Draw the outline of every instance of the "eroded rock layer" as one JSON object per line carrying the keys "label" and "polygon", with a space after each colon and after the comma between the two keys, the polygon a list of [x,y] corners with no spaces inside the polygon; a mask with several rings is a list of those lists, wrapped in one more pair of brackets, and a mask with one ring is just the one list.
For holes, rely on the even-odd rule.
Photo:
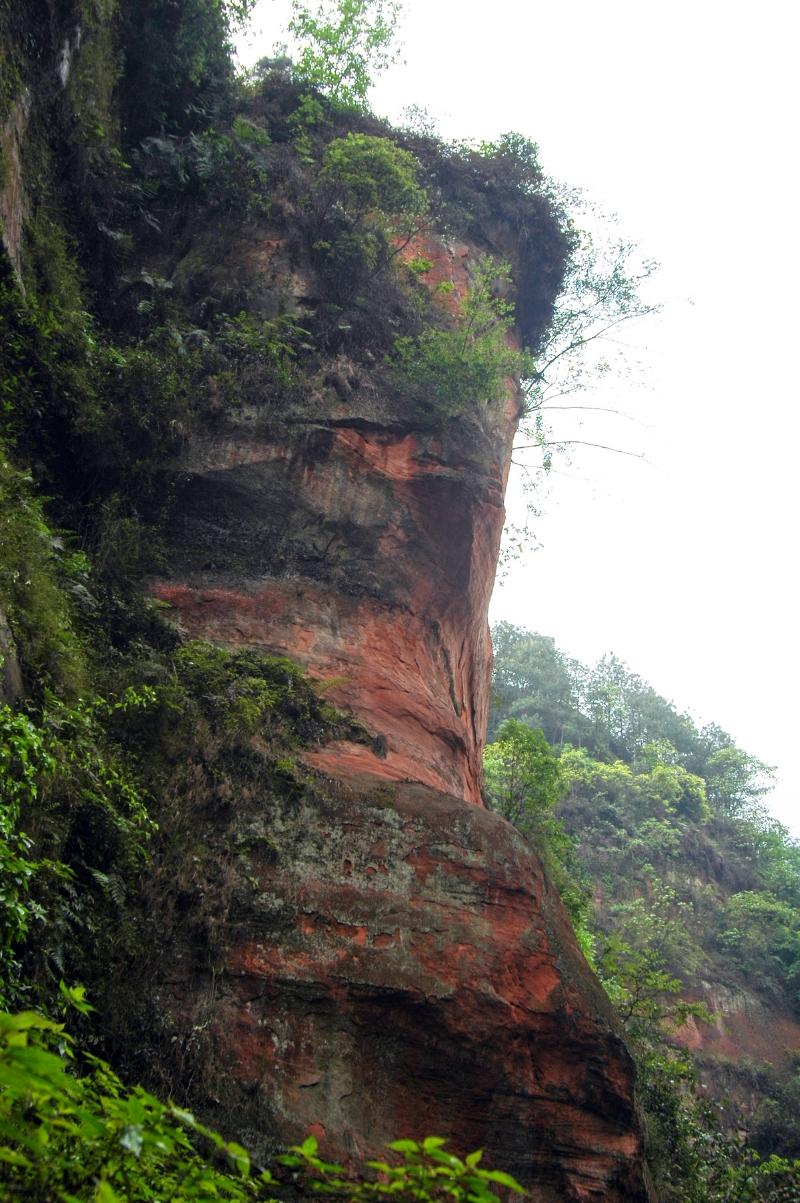
{"label": "eroded rock layer", "polygon": [[312,1130],[329,1150],[361,1157],[399,1135],[445,1134],[460,1149],[486,1147],[494,1163],[509,1167],[529,1185],[535,1201],[645,1199],[630,1061],[611,1020],[604,997],[575,948],[569,925],[530,849],[510,826],[491,813],[420,785],[383,786],[364,780],[318,804],[272,803],[242,826],[238,838],[268,842],[272,855],[253,856],[259,891],[255,904],[240,917],[225,974],[217,977],[212,1008],[186,1011],[187,1000],[198,1000],[197,972],[178,956],[170,985],[172,1007],[212,1037],[225,1105],[251,1117],[250,1141],[258,1148],[266,1131],[297,1139]]}
{"label": "eroded rock layer", "polygon": [[[307,755],[322,784],[324,803],[270,797],[250,857],[259,900],[231,929],[226,967],[203,1022],[214,1034],[215,1054],[242,1114],[251,1116],[251,1139],[298,1137],[311,1128],[339,1153],[371,1152],[396,1135],[442,1134],[462,1150],[482,1146],[530,1186],[535,1200],[646,1199],[630,1059],[535,854],[504,821],[482,809],[480,759],[488,702],[490,648],[486,618],[503,520],[503,495],[519,402],[510,384],[506,403],[448,420],[409,410],[343,364],[326,403],[296,404],[276,420],[240,413],[188,447],[175,503],[170,574],[153,587],[187,632],[227,645],[284,652],[308,667],[333,701],[365,724],[372,742],[328,744]],[[200,987],[195,970],[178,954],[170,991],[172,1009],[197,1025]],[[463,289],[468,273],[467,250],[438,247],[436,270]]]}

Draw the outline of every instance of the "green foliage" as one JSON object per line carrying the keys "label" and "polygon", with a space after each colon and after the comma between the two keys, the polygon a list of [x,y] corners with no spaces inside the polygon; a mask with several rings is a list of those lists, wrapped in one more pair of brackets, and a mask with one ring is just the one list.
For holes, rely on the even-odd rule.
{"label": "green foliage", "polygon": [[530,357],[512,346],[509,337],[514,318],[514,306],[498,294],[498,285],[508,284],[512,275],[509,266],[485,258],[477,267],[470,287],[451,328],[428,327],[415,337],[403,336],[396,339],[390,363],[399,387],[411,397],[450,417],[479,406],[500,401],[508,390],[510,381],[515,381],[532,370]]}
{"label": "green foliage", "polygon": [[418,180],[420,165],[412,155],[388,138],[350,132],[346,136],[329,142],[324,153],[313,196],[316,237],[313,247],[323,266],[336,296],[349,302],[378,275],[387,272],[400,249],[426,223],[427,197]]}
{"label": "green foliage", "polygon": [[499,183],[511,193],[533,196],[539,196],[547,184],[539,161],[537,144],[525,136],[517,132],[506,132],[495,142],[482,142],[478,149],[480,155],[488,162],[493,181]]}
{"label": "green foliage", "polygon": [[48,1198],[83,1203],[147,1203],[160,1197],[202,1202],[217,1197],[239,1200],[270,1197],[272,1181],[268,1173],[251,1172],[250,1160],[244,1148],[200,1124],[191,1113],[163,1103],[140,1087],[128,1091],[107,1064],[91,1056],[80,1056],[63,1026],[32,1012],[0,1015],[0,1140],[0,1181],[15,1199],[36,1203]]}
{"label": "green foliage", "polygon": [[27,423],[55,417],[62,410],[94,394],[91,366],[96,349],[95,324],[87,310],[83,288],[63,230],[47,217],[39,214],[27,224],[23,263],[26,289],[24,298],[9,274],[0,280],[0,334],[5,368],[0,386],[0,417],[6,437],[18,435]]}
{"label": "green foliage", "polygon": [[615,655],[604,656],[592,667],[567,657],[557,649],[551,639],[503,622],[494,628],[495,660],[494,688],[496,693],[493,722],[508,716],[524,718],[530,725],[542,727],[550,742],[583,747],[600,762],[620,757],[625,762],[648,765],[655,755],[661,764],[679,764],[706,782],[707,798],[714,812],[723,813],[731,806],[745,809],[766,792],[770,769],[737,748],[728,734],[712,724],[699,729],[690,715],[682,713]]}
{"label": "green foliage", "polygon": [[144,138],[157,132],[182,133],[202,125],[229,97],[233,85],[232,40],[235,31],[247,20],[255,0],[143,0],[136,4],[120,5],[121,42],[124,50],[124,70],[121,93],[123,127],[127,145],[136,145]]}
{"label": "green foliage", "polygon": [[598,939],[597,963],[599,976],[633,1038],[644,1044],[652,1045],[660,1040],[665,1030],[679,1028],[691,1017],[708,1021],[708,1012],[703,1004],[687,1003],[679,997],[686,984],[672,972],[675,965],[685,972],[690,971],[697,954],[693,942],[687,932],[687,912],[691,909],[667,887],[658,886],[653,888],[650,898],[639,897],[611,906],[612,932]]}
{"label": "green foliage", "polygon": [[393,0],[322,0],[314,10],[300,0],[293,0],[293,13],[288,30],[299,42],[301,50],[295,66],[296,77],[311,87],[319,89],[341,104],[366,109],[368,91],[374,78],[396,60],[397,53],[392,46],[401,5]]}
{"label": "green foliage", "polygon": [[137,169],[137,183],[131,190],[138,199],[139,213],[149,224],[159,226],[177,204],[191,199],[205,204],[215,214],[247,220],[265,216],[269,211],[267,154],[270,138],[265,129],[240,114],[229,124],[221,122],[183,135],[161,133],[143,139],[131,157]]}
{"label": "green foliage", "polygon": [[196,699],[201,701],[203,709],[215,725],[232,735],[244,736],[252,734],[274,715],[276,721],[281,722],[281,712],[289,711],[296,718],[333,713],[331,708],[318,701],[300,668],[288,659],[248,650],[229,652],[200,640],[195,640],[181,646],[175,653],[174,662],[185,705],[191,707]]}
{"label": "green foliage", "polygon": [[484,754],[484,784],[491,808],[514,824],[536,847],[545,860],[570,916],[578,939],[587,958],[591,961],[593,956],[593,941],[586,924],[589,906],[589,893],[586,882],[575,860],[575,844],[553,812],[565,786],[565,776],[559,759],[550,749],[542,732],[516,720],[507,719],[498,727],[496,742],[487,745]]}
{"label": "green foliage", "polygon": [[328,206],[339,202],[355,220],[363,220],[367,214],[378,213],[397,222],[424,214],[427,204],[426,193],[418,181],[420,165],[413,155],[388,138],[350,132],[345,137],[335,139],[326,146],[317,182]]}
{"label": "green foliage", "polygon": [[287,315],[273,319],[256,318],[242,310],[234,316],[222,315],[219,320],[216,343],[235,364],[248,366],[257,365],[268,370],[276,386],[289,390],[296,382],[297,341],[308,333]]}
{"label": "green foliage", "polygon": [[[727,734],[715,726],[698,727],[613,656],[590,669],[566,658],[549,639],[503,624],[495,633],[496,724],[509,715],[544,730],[561,749],[559,763],[565,787],[552,818],[570,844],[568,858],[555,856],[540,836],[547,862],[560,864],[553,876],[566,901],[583,946],[588,942],[595,967],[626,1028],[639,1070],[639,1089],[647,1124],[647,1157],[662,1203],[728,1203],[794,1199],[798,1189],[797,1140],[794,1077],[777,1068],[764,1075],[750,1096],[761,1100],[749,1115],[723,1099],[713,1058],[702,1061],[702,1074],[713,1101],[704,1101],[692,1056],[677,1046],[682,1026],[710,1019],[701,999],[710,982],[762,994],[770,1007],[783,996],[788,1007],[796,1000],[800,971],[800,847],[760,804],[767,772],[763,764],[739,750]],[[577,918],[570,891],[594,897]],[[750,1128],[750,1144],[735,1132]]]}
{"label": "green foliage", "polygon": [[769,791],[774,772],[769,766],[732,745],[728,744],[713,751],[709,757],[705,769],[705,774],[708,784],[709,798],[717,811],[730,817],[747,816],[754,802]]}
{"label": "green foliage", "polygon": [[753,1143],[763,1156],[775,1155],[788,1158],[796,1158],[800,1152],[800,1134],[797,1127],[797,1117],[800,1112],[800,1069],[795,1056],[792,1072],[781,1080],[776,1073],[776,1080],[771,1083],[768,1095],[760,1102],[753,1115],[750,1136]]}
{"label": "green foliage", "polygon": [[763,1157],[739,1135],[729,1134],[722,1129],[712,1107],[700,1100],[695,1093],[698,1078],[688,1054],[663,1045],[641,1051],[638,1057],[640,1097],[646,1113],[646,1153],[660,1203],[794,1203],[800,1189],[800,1162],[773,1154]]}
{"label": "green foliage", "polygon": [[43,918],[43,909],[34,901],[32,889],[35,876],[50,867],[48,863],[32,858],[33,841],[20,828],[21,813],[29,810],[37,795],[37,781],[43,767],[52,770],[54,762],[46,747],[42,732],[25,715],[15,715],[4,705],[0,710],[0,968],[0,1005],[7,1005],[19,981],[20,967],[16,957],[16,949],[23,941],[34,921]]}
{"label": "green foliage", "polygon": [[[528,414],[540,412],[564,397],[578,397],[601,376],[612,370],[613,337],[620,327],[657,312],[658,306],[645,302],[641,295],[642,287],[655,273],[657,264],[642,258],[635,243],[614,234],[612,218],[599,219],[595,212],[582,213],[573,196],[568,202],[577,211],[570,225],[572,244],[564,284],[557,301],[553,318],[542,346],[537,348],[537,364],[528,386]],[[577,228],[578,219],[585,221],[585,228]]]}
{"label": "green foliage", "polygon": [[0,859],[9,872],[0,896],[0,992],[15,998],[25,985],[19,957],[27,937],[29,962],[40,961],[34,972],[41,977],[43,957],[60,966],[76,947],[86,956],[92,955],[92,945],[109,939],[102,927],[104,905],[97,902],[105,894],[113,906],[113,893],[127,890],[144,861],[152,825],[134,770],[113,737],[113,724],[155,701],[153,693],[144,687],[110,700],[96,698],[67,703],[50,694],[43,710],[31,716],[0,707]]}
{"label": "green foliage", "polygon": [[237,118],[230,132],[224,132],[213,127],[201,133],[189,134],[189,152],[186,159],[187,166],[212,210],[225,214],[248,218],[267,215],[269,208],[267,195],[268,179],[266,170],[259,158],[259,153],[269,140],[265,132],[241,118]]}
{"label": "green foliage", "polygon": [[566,743],[580,746],[585,743],[586,724],[580,709],[580,693],[584,670],[583,666],[567,657],[557,649],[553,639],[501,622],[492,629],[492,639],[494,652],[493,693],[489,732],[490,740],[498,724],[508,717],[519,719],[534,728],[541,728],[550,744],[561,746]]}
{"label": "green foliage", "polygon": [[421,1203],[433,1203],[438,1200],[457,1203],[499,1203],[499,1197],[492,1188],[497,1187],[522,1195],[525,1191],[511,1175],[503,1171],[485,1169],[481,1166],[482,1150],[469,1154],[463,1160],[448,1151],[443,1138],[430,1136],[420,1142],[409,1139],[395,1140],[388,1145],[389,1150],[402,1156],[399,1164],[383,1160],[368,1161],[365,1166],[374,1173],[369,1177],[356,1177],[342,1166],[319,1158],[317,1140],[312,1136],[279,1159],[283,1165],[305,1171],[312,1190],[356,1203],[386,1196],[403,1200],[417,1200]]}
{"label": "green foliage", "polygon": [[719,945],[733,955],[743,971],[759,979],[774,977],[783,978],[794,994],[796,1002],[800,1007],[800,908],[778,899],[768,891],[744,891],[730,895],[717,917]]}
{"label": "green foliage", "polygon": [[560,796],[563,786],[563,773],[558,759],[551,751],[541,730],[535,730],[516,720],[506,720],[498,730],[496,742],[487,746],[484,757],[485,784],[493,809],[523,831],[537,814],[552,809]]}
{"label": "green foliage", "polygon": [[[161,339],[161,346],[119,346],[87,311],[82,281],[62,231],[41,216],[29,226],[25,299],[9,281],[0,286],[0,333],[9,368],[2,385],[3,406],[0,417],[8,443],[16,446],[17,456],[38,460],[62,503],[72,492],[81,496],[80,517],[85,517],[84,490],[89,489],[95,499],[123,486],[132,504],[142,497],[164,458],[175,450],[177,435],[186,428],[188,383],[195,361],[175,340]],[[143,270],[139,277],[145,296],[140,312],[150,320],[165,320],[165,281]]]}
{"label": "green foliage", "polygon": [[0,607],[5,613],[14,637],[24,677],[31,688],[38,691],[47,686],[73,696],[85,685],[86,673],[83,652],[74,628],[70,608],[61,582],[70,560],[63,552],[63,543],[47,524],[41,502],[34,496],[31,479],[12,465],[0,442]]}
{"label": "green foliage", "polygon": [[[200,1123],[191,1112],[160,1100],[139,1086],[128,1090],[107,1063],[81,1051],[62,1025],[32,1011],[0,1015],[0,1190],[23,1203],[54,1199],[72,1203],[153,1203],[158,1199],[179,1199],[188,1203],[203,1203],[216,1198],[272,1201],[285,1190],[291,1199],[297,1190],[328,1195],[355,1203],[385,1196],[416,1203],[500,1203],[496,1188],[524,1193],[511,1174],[482,1167],[479,1150],[462,1160],[446,1150],[440,1137],[394,1141],[388,1148],[398,1156],[395,1161],[369,1161],[360,1177],[346,1172],[343,1166],[321,1159],[313,1136],[278,1159],[283,1172],[256,1167],[244,1147]],[[62,985],[62,998],[84,1015],[89,1009],[81,989]]]}

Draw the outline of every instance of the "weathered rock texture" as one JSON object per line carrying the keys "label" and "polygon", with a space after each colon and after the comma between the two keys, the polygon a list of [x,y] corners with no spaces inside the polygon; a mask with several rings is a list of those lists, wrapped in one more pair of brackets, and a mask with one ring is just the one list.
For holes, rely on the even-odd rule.
{"label": "weathered rock texture", "polygon": [[4,249],[20,284],[22,279],[21,264],[22,235],[25,216],[25,201],[20,156],[20,149],[30,113],[30,97],[27,92],[12,107],[10,114],[0,126],[0,160],[3,165],[2,182],[0,186],[0,237]]}
{"label": "weathered rock texture", "polygon": [[313,1130],[328,1148],[361,1157],[400,1135],[444,1134],[461,1150],[486,1147],[493,1163],[514,1169],[538,1201],[643,1199],[638,1121],[632,1102],[631,1065],[590,973],[576,951],[566,918],[524,840],[493,814],[422,785],[403,784],[383,793],[367,782],[320,802],[300,804],[272,799],[261,814],[239,823],[238,839],[269,841],[272,855],[251,856],[259,895],[238,922],[225,972],[216,978],[212,1004],[189,1010],[186,1002],[207,997],[189,957],[177,957],[170,979],[167,1004],[212,1040],[219,1072],[207,1089],[229,1109],[250,1119],[249,1141],[258,1148],[266,1131],[297,1139]]}
{"label": "weathered rock texture", "polygon": [[800,1023],[780,1005],[781,1001],[776,999],[773,1005],[762,995],[739,988],[726,987],[719,984],[703,983],[703,989],[691,992],[709,1008],[711,1023],[701,1025],[690,1019],[685,1028],[676,1035],[677,1040],[694,1053],[704,1057],[719,1058],[729,1061],[745,1061],[778,1064],[800,1048]]}
{"label": "weathered rock texture", "polygon": [[[183,466],[190,475],[179,502],[175,533],[176,581],[160,583],[156,591],[176,607],[186,630],[229,645],[244,644],[283,651],[305,664],[313,675],[331,682],[330,698],[363,719],[385,745],[381,759],[357,746],[327,749],[316,758],[317,767],[340,780],[363,770],[383,779],[420,781],[480,805],[480,751],[487,718],[490,648],[486,618],[503,521],[503,493],[517,411],[515,394],[499,410],[456,422],[422,424],[370,389],[345,382],[348,397],[305,408],[269,428],[230,425],[214,436],[194,442]],[[438,248],[437,273],[465,288],[467,248]]]}
{"label": "weathered rock texture", "polygon": [[[519,400],[510,384],[506,404],[448,422],[410,413],[340,363],[335,393],[269,421],[245,413],[192,443],[181,466],[185,475],[175,508],[171,575],[154,586],[187,632],[230,646],[253,646],[290,654],[324,682],[329,696],[368,726],[374,744],[328,744],[307,757],[322,778],[325,801],[265,799],[261,818],[240,816],[236,839],[248,838],[257,898],[231,927],[229,953],[210,1008],[200,1015],[203,986],[188,956],[177,955],[169,993],[172,1010],[213,1034],[217,1062],[253,1129],[296,1138],[311,1128],[339,1152],[370,1152],[397,1135],[442,1134],[463,1150],[481,1146],[530,1185],[535,1200],[646,1199],[631,1064],[600,990],[576,949],[568,922],[533,853],[507,823],[482,808],[480,758],[488,697],[490,650],[486,617],[503,519],[503,494]],[[435,247],[435,275],[465,288],[469,269],[468,248]]]}

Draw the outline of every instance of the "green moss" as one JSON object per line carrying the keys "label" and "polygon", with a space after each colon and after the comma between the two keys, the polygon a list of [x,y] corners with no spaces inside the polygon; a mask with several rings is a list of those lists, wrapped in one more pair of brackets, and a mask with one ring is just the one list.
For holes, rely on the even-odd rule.
{"label": "green moss", "polygon": [[396,809],[397,801],[397,789],[395,785],[389,784],[375,788],[370,795],[371,802],[377,807],[388,809]]}
{"label": "green moss", "polygon": [[115,0],[81,0],[81,46],[70,73],[67,90],[77,127],[78,136],[89,156],[85,166],[97,171],[119,162],[117,155],[118,133],[114,95],[121,73],[116,37],[115,20],[118,5]]}
{"label": "green moss", "polygon": [[[290,748],[339,736],[346,732],[351,737],[366,738],[360,727],[318,698],[311,682],[299,666],[285,657],[267,655],[252,649],[229,651],[200,640],[194,640],[180,647],[173,658],[177,682],[170,704],[192,717],[192,723],[204,722],[218,736],[238,742],[256,735],[269,739],[276,748]],[[291,757],[282,752],[272,763],[275,770],[289,777],[295,776],[296,768]]]}
{"label": "green moss", "polygon": [[21,71],[22,59],[15,34],[19,16],[13,12],[15,0],[0,0],[0,125],[5,122],[22,87],[22,78]]}
{"label": "green moss", "polygon": [[74,628],[72,613],[62,584],[70,563],[61,553],[63,545],[45,521],[42,503],[33,496],[30,479],[13,465],[0,443],[0,605],[5,612],[16,643],[24,678],[29,688],[40,693],[45,687],[67,697],[76,697],[86,685],[87,673],[84,652]]}

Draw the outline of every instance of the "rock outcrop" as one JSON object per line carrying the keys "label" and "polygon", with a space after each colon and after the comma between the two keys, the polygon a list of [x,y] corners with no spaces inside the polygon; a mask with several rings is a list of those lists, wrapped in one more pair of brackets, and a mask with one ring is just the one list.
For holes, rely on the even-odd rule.
{"label": "rock outcrop", "polygon": [[[570,247],[529,147],[519,160],[500,148],[487,177],[485,156],[448,154],[423,136],[413,148],[434,209],[465,241],[448,244],[429,235],[403,249],[319,196],[319,159],[326,139],[362,126],[377,138],[387,127],[367,116],[333,110],[315,130],[296,125],[304,90],[281,75],[261,82],[256,123],[228,136],[207,127],[206,89],[226,77],[223,5],[207,27],[177,6],[69,6],[38,0],[0,20],[19,88],[6,89],[0,126],[2,240],[13,273],[26,274],[25,228],[40,220],[37,264],[53,256],[62,275],[69,260],[67,238],[122,350],[106,358],[108,376],[94,376],[87,333],[72,350],[84,368],[88,400],[69,375],[51,430],[31,446],[75,506],[93,498],[98,512],[134,478],[104,439],[118,429],[104,408],[116,368],[145,363],[181,377],[172,393],[123,394],[119,437],[131,459],[148,461],[131,513],[170,501],[167,568],[153,589],[188,634],[232,647],[286,654],[306,667],[318,690],[357,721],[329,724],[353,739],[305,747],[304,778],[253,733],[234,747],[210,727],[180,762],[168,732],[154,730],[150,757],[163,843],[143,887],[143,924],[153,924],[139,989],[116,982],[106,1029],[151,1081],[163,1066],[165,1093],[184,1089],[216,1125],[260,1151],[313,1130],[325,1149],[345,1156],[379,1152],[394,1136],[438,1134],[462,1152],[485,1146],[495,1164],[517,1174],[535,1201],[646,1201],[648,1195],[632,1065],[604,995],[574,944],[569,923],[537,857],[514,829],[482,806],[481,750],[487,712],[491,652],[486,619],[503,521],[503,496],[521,397],[510,380],[504,402],[470,405],[456,416],[395,394],[384,360],[398,334],[414,334],[426,307],[395,259],[414,258],[444,307],[455,314],[481,250],[512,261],[518,289],[517,316],[532,346],[549,320]],[[229,357],[194,408],[180,405],[189,375],[174,367],[198,348],[214,349],[226,320],[243,311],[269,321],[289,311],[308,315],[306,395],[252,396]],[[22,686],[0,614],[3,696],[12,701]],[[170,710],[164,662],[145,640],[140,668],[163,684],[164,710]],[[346,263],[354,235],[360,274],[349,292],[331,264]],[[128,650],[125,605],[113,600],[109,631]],[[191,432],[178,463],[166,464],[184,417]],[[86,489],[72,463],[74,448],[89,458]],[[194,96],[206,116],[195,131],[187,124]],[[172,892],[157,893],[158,875],[175,870]],[[27,151],[44,176],[23,177]],[[54,285],[46,271],[30,276],[45,293]],[[196,78],[210,50],[210,78]]]}
{"label": "rock outcrop", "polygon": [[[269,833],[268,854],[251,856],[258,900],[230,933],[230,951],[204,1022],[214,1034],[216,1057],[258,1144],[265,1126],[280,1139],[315,1131],[340,1153],[372,1152],[393,1136],[437,1133],[464,1150],[482,1145],[529,1186],[535,1201],[647,1199],[631,1063],[602,992],[577,951],[568,921],[534,853],[508,824],[482,807],[480,757],[488,700],[490,648],[486,618],[503,521],[503,495],[520,400],[510,382],[506,403],[448,421],[410,412],[345,363],[325,405],[296,404],[276,420],[243,413],[193,441],[186,453],[172,521],[171,571],[153,587],[186,632],[220,643],[283,652],[304,664],[332,700],[367,726],[373,742],[328,744],[308,754],[307,762],[319,774],[324,802],[265,800],[260,822]],[[198,974],[177,955],[169,992],[173,1010],[197,1022]],[[463,290],[469,277],[470,250],[437,246],[434,273]]]}

